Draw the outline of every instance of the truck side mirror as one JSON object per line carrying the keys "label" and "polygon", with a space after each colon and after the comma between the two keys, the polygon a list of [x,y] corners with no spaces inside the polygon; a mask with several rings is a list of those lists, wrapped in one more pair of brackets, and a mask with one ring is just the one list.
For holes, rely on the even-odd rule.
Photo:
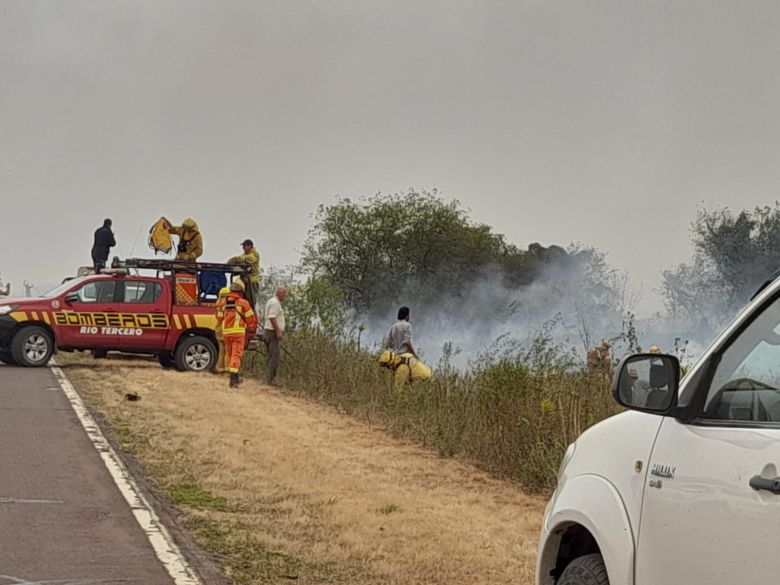
{"label": "truck side mirror", "polygon": [[636,354],[623,359],[620,364],[612,384],[612,390],[615,400],[621,405],[629,409],[663,415],[669,415],[676,411],[680,376],[680,367],[679,360],[674,356],[662,354]]}
{"label": "truck side mirror", "polygon": [[75,302],[79,302],[80,300],[78,293],[74,292],[67,294],[64,299],[64,300],[67,304],[71,304]]}

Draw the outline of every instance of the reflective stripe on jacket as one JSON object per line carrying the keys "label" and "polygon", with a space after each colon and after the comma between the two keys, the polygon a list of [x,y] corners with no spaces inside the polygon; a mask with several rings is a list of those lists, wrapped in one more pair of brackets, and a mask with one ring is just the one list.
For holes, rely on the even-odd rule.
{"label": "reflective stripe on jacket", "polygon": [[255,330],[257,326],[257,318],[248,301],[241,297],[240,293],[234,292],[227,297],[224,307],[224,315],[221,321],[223,336],[244,334],[246,329]]}
{"label": "reflective stripe on jacket", "polygon": [[223,322],[225,314],[225,309],[227,298],[227,296],[219,296],[216,302],[215,311],[216,323],[215,332],[218,339],[221,339],[223,336]]}

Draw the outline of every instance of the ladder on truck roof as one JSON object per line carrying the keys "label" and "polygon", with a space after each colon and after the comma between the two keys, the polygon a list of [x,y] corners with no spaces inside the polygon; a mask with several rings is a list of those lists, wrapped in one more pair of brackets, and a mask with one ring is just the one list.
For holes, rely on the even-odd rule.
{"label": "ladder on truck roof", "polygon": [[125,268],[148,269],[160,271],[181,272],[197,273],[210,271],[211,272],[220,272],[241,275],[247,275],[252,273],[251,266],[243,264],[213,263],[180,260],[158,259],[129,258],[124,260],[114,257],[112,264],[112,268],[116,269]]}
{"label": "ladder on truck roof", "polygon": [[123,261],[115,257],[112,263],[112,269],[124,270],[137,269],[156,270],[159,279],[161,272],[169,273],[172,281],[175,304],[189,306],[195,305],[205,302],[214,302],[217,298],[218,291],[229,283],[225,275],[231,280],[237,277],[245,278],[253,272],[251,266],[243,264],[197,262],[191,261],[160,259],[129,258]]}

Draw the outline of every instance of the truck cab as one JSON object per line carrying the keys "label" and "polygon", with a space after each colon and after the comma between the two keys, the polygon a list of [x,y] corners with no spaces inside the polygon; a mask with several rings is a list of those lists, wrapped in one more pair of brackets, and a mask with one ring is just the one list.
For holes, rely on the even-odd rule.
{"label": "truck cab", "polygon": [[[230,276],[246,274],[242,266],[131,259],[124,262],[115,261],[112,269],[96,274],[69,279],[41,298],[0,300],[0,362],[30,367],[46,365],[55,351],[91,350],[96,357],[103,357],[109,351],[155,355],[164,367],[174,366],[181,370],[203,371],[213,368],[217,356],[215,305],[218,288],[225,285]],[[155,275],[141,275],[141,269],[152,271]]]}
{"label": "truck cab", "polygon": [[643,354],[626,357],[613,376],[613,396],[627,410],[594,426],[569,446],[560,467],[557,486],[544,515],[537,565],[536,585],[666,585],[700,583],[731,585],[774,581],[780,570],[780,557],[775,559],[770,548],[780,537],[780,281],[775,280],[758,294],[712,344],[682,381],[676,357],[662,354]]}

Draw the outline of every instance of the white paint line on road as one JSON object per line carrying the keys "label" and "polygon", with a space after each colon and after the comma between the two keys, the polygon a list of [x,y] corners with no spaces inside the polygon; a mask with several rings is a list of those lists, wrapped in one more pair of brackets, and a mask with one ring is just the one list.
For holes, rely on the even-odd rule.
{"label": "white paint line on road", "polygon": [[[46,580],[38,580],[32,581],[16,577],[5,575],[0,575],[0,579],[8,581],[12,585],[88,585],[93,583],[98,584],[102,582],[104,583],[107,581],[95,579],[68,579]],[[116,583],[116,580],[111,580],[111,583]]]}
{"label": "white paint line on road", "polygon": [[204,585],[190,566],[164,526],[137,485],[135,481],[107,440],[63,371],[58,366],[52,365],[51,370],[58,381],[89,438],[102,458],[113,480],[129,505],[136,519],[148,538],[157,556],[168,572],[176,585]]}
{"label": "white paint line on road", "polygon": [[0,504],[6,503],[17,504],[63,504],[64,502],[60,500],[38,499],[26,499],[20,498],[0,497]]}

